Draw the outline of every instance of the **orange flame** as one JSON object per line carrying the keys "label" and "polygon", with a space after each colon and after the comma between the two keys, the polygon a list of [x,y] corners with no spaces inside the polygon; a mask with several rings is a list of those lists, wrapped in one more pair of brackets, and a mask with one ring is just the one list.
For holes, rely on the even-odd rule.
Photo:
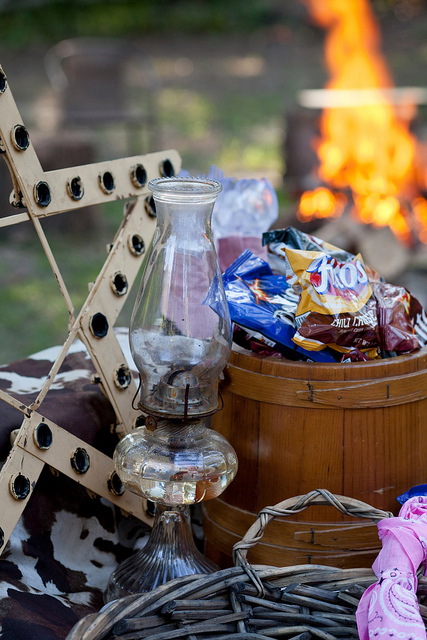
{"label": "orange flame", "polygon": [[[320,123],[321,138],[315,144],[320,163],[318,176],[330,189],[323,187],[304,193],[299,206],[298,217],[304,221],[317,217],[340,216],[345,206],[343,192],[351,193],[354,211],[362,222],[380,226],[388,225],[399,239],[408,243],[414,236],[427,243],[427,203],[420,195],[417,183],[416,142],[409,130],[409,124],[414,114],[414,105],[402,104],[399,111],[386,99],[386,91],[394,85],[379,49],[380,39],[378,28],[368,0],[304,0],[317,23],[328,30],[325,45],[325,58],[331,76],[326,88],[338,90],[350,100],[348,106],[337,108],[325,108],[322,112]],[[361,96],[362,100],[352,100],[352,96]]]}

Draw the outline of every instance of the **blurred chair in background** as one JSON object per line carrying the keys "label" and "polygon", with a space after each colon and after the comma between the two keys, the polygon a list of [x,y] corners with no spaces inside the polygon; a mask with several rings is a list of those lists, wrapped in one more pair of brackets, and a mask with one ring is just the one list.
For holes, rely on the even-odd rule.
{"label": "blurred chair in background", "polygon": [[[150,57],[145,51],[136,45],[120,39],[98,38],[69,38],[58,43],[47,51],[44,61],[46,73],[58,99],[59,109],[58,129],[90,130],[96,132],[103,131],[103,135],[119,132],[126,137],[126,149],[120,149],[120,154],[131,155],[155,151],[158,138],[158,121],[156,111],[156,98],[159,87],[159,80]],[[102,148],[102,136],[98,137]],[[107,154],[111,158],[111,148]]]}

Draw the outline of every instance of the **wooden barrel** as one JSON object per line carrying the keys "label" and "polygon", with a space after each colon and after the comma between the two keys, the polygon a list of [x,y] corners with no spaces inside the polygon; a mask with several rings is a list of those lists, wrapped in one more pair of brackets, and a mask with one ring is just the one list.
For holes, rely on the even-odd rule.
{"label": "wooden barrel", "polygon": [[[205,554],[222,567],[230,566],[232,545],[244,535],[260,510],[288,498],[307,493],[318,488],[357,499],[397,515],[400,505],[395,498],[415,485],[427,482],[427,347],[414,354],[367,363],[327,364],[294,362],[261,357],[236,348],[230,356],[221,390],[224,402],[224,409],[213,417],[213,426],[235,447],[239,460],[239,469],[235,479],[220,498],[204,503]],[[371,565],[381,547],[374,524],[350,519],[328,508],[317,506],[292,518],[274,522],[262,540],[248,556],[251,562],[281,566],[310,563],[323,564],[345,568]]]}

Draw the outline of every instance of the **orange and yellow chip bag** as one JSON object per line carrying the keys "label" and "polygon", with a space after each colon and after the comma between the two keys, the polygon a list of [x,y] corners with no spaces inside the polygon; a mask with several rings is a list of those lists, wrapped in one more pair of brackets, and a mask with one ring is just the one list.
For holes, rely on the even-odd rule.
{"label": "orange and yellow chip bag", "polygon": [[362,257],[358,255],[348,262],[340,263],[333,257],[325,253],[297,250],[285,248],[286,260],[289,266],[288,283],[301,292],[295,320],[297,331],[293,339],[298,344],[308,349],[319,350],[328,345],[342,352],[346,352],[356,348],[362,351],[378,347],[378,325],[375,300],[372,296],[372,287]]}

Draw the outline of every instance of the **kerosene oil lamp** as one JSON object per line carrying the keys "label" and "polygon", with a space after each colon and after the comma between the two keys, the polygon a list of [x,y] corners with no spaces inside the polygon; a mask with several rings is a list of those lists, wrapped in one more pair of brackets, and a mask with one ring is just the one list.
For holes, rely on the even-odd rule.
{"label": "kerosene oil lamp", "polygon": [[130,347],[141,381],[139,408],[145,418],[145,426],[138,427],[120,441],[114,455],[115,466],[124,486],[156,504],[156,514],[151,534],[145,546],[130,558],[119,565],[111,576],[105,595],[106,600],[150,590],[169,580],[183,575],[212,572],[218,568],[196,549],[192,534],[189,505],[219,496],[236,475],[237,458],[234,450],[224,437],[209,428],[209,417],[219,409],[218,381],[231,350],[231,321],[211,233],[211,216],[216,197],[221,190],[220,183],[208,179],[172,177],[153,180],[148,184],[153,195],[157,219],[157,226],[146,261],[130,324]]}

